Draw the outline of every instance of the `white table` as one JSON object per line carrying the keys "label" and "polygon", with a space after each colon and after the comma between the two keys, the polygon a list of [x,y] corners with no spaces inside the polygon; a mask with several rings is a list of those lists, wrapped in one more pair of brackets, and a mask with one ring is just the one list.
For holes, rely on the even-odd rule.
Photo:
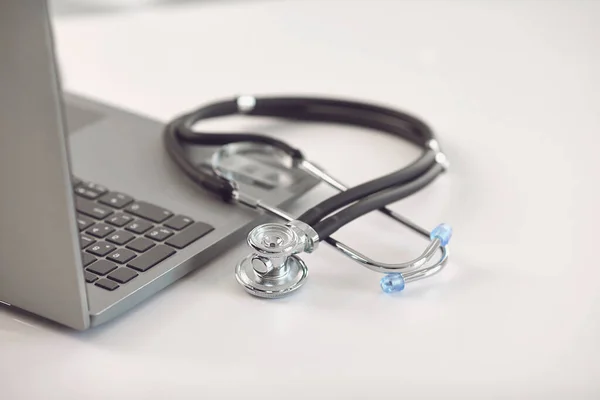
{"label": "white table", "polygon": [[[116,14],[59,17],[54,22],[67,89],[164,120],[201,103],[239,93],[311,93],[347,96],[393,105],[422,116],[434,127],[451,161],[451,171],[421,193],[392,207],[429,227],[446,220],[456,228],[449,267],[434,278],[410,285],[401,296],[383,295],[378,288],[379,277],[326,247],[307,258],[312,277],[299,294],[280,301],[259,301],[244,294],[231,275],[236,261],[248,251],[241,245],[114,322],[85,333],[75,333],[21,314],[0,310],[0,399],[150,398],[205,398],[297,399],[318,398],[516,398],[598,398],[600,394],[600,270],[597,260],[600,193],[598,189],[600,106],[600,2],[348,2],[328,1],[247,2],[243,1],[195,3]],[[346,182],[355,184],[409,162],[417,152],[390,138],[352,130],[282,126],[281,133]],[[389,262],[417,254],[424,242],[382,217],[373,214],[344,229],[337,237]],[[298,202],[298,210],[329,191],[320,189]],[[368,150],[364,164],[355,162]]]}

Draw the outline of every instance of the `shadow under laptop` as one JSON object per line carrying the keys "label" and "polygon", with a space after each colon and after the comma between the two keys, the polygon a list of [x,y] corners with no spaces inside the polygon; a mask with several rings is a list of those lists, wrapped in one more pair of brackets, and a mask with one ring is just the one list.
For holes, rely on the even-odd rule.
{"label": "shadow under laptop", "polygon": [[210,293],[229,290],[238,288],[234,278],[232,282],[234,261],[244,256],[247,250],[241,242],[240,245],[187,275],[134,307],[127,312],[105,323],[84,331],[78,331],[42,317],[14,307],[0,305],[0,318],[3,322],[1,332],[5,334],[18,332],[22,337],[36,337],[50,333],[54,333],[80,341],[100,343],[105,342],[114,345],[126,345],[131,341],[139,342],[144,337],[139,333],[146,331],[155,332],[170,327],[169,320],[175,318],[185,318],[189,323],[189,318],[194,319],[193,311],[195,306],[205,308],[207,302],[215,302]]}

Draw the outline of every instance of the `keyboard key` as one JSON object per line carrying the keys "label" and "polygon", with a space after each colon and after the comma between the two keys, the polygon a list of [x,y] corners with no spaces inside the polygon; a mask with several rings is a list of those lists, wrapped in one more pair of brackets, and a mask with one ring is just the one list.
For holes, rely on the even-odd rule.
{"label": "keyboard key", "polygon": [[165,209],[146,202],[138,201],[126,208],[126,211],[139,217],[152,221],[156,223],[160,223],[167,219],[173,215],[173,213]]}
{"label": "keyboard key", "polygon": [[84,230],[88,228],[92,225],[94,224],[94,220],[91,219],[83,215],[79,214],[78,213],[76,220],[80,231]]}
{"label": "keyboard key", "polygon": [[75,187],[82,183],[82,180],[74,176],[71,176],[71,182],[73,187]]}
{"label": "keyboard key", "polygon": [[158,245],[146,253],[136,258],[128,264],[128,266],[139,271],[144,272],[161,262],[175,253],[175,250],[167,246],[163,245]]}
{"label": "keyboard key", "polygon": [[126,263],[136,257],[136,253],[130,250],[126,249],[117,249],[107,257],[108,260],[122,264]]}
{"label": "keyboard key", "polygon": [[113,245],[105,242],[100,241],[102,242],[98,242],[87,249],[86,251],[95,255],[102,257],[114,250],[117,248]]}
{"label": "keyboard key", "polygon": [[82,263],[84,267],[86,267],[91,264],[97,260],[95,257],[90,254],[83,252],[81,253],[82,259]]}
{"label": "keyboard key", "polygon": [[107,192],[109,190],[103,186],[94,183],[88,182],[83,182],[77,187],[82,187],[95,192],[101,195]]}
{"label": "keyboard key", "polygon": [[115,228],[103,223],[98,223],[87,230],[86,233],[87,233],[98,238],[103,238],[115,231]]}
{"label": "keyboard key", "polygon": [[100,275],[105,275],[109,273],[117,268],[117,265],[113,263],[106,260],[101,259],[92,264],[91,266],[87,268],[87,271],[89,271],[95,274]]}
{"label": "keyboard key", "polygon": [[125,229],[138,234],[142,234],[152,228],[153,226],[150,222],[142,220],[138,220],[128,225],[127,225]]}
{"label": "keyboard key", "polygon": [[77,186],[74,190],[77,195],[87,198],[92,200],[98,198],[101,194],[101,193],[91,190],[88,189],[82,186]]}
{"label": "keyboard key", "polygon": [[146,234],[145,236],[154,240],[158,241],[162,241],[169,237],[173,235],[173,231],[170,230],[165,228],[155,228]]}
{"label": "keyboard key", "polygon": [[111,217],[105,220],[105,222],[118,227],[122,227],[127,224],[133,221],[134,219],[132,216],[120,213],[119,214],[111,216]]}
{"label": "keyboard key", "polygon": [[210,232],[215,229],[212,226],[205,223],[200,222],[196,222],[181,232],[172,237],[168,239],[165,243],[179,249],[181,249],[187,246]]}
{"label": "keyboard key", "polygon": [[110,242],[114,243],[118,245],[124,245],[136,237],[132,234],[132,233],[124,231],[119,231],[109,236],[106,240]]}
{"label": "keyboard key", "polygon": [[136,272],[129,268],[125,267],[121,267],[116,270],[108,275],[108,278],[122,284],[126,283],[130,281],[139,275]]}
{"label": "keyboard key", "polygon": [[98,201],[103,204],[116,208],[122,208],[134,201],[132,197],[121,193],[115,192],[110,192],[101,197]]}
{"label": "keyboard key", "polygon": [[90,237],[83,234],[81,234],[80,237],[80,247],[81,249],[85,249],[87,247],[96,242],[96,240]]}
{"label": "keyboard key", "polygon": [[110,280],[106,279],[101,279],[95,283],[95,285],[102,288],[110,291],[114,291],[115,289],[120,288],[118,284]]}
{"label": "keyboard key", "polygon": [[95,275],[87,271],[84,271],[84,275],[86,282],[91,283],[92,283],[97,280],[98,280],[98,276]]}
{"label": "keyboard key", "polygon": [[154,246],[155,244],[154,242],[148,239],[144,238],[137,238],[125,246],[128,248],[134,250],[138,252],[144,252]]}
{"label": "keyboard key", "polygon": [[183,216],[184,215],[176,215],[164,223],[165,226],[176,230],[180,230],[186,227],[192,223],[194,222],[191,218]]}
{"label": "keyboard key", "polygon": [[91,201],[78,196],[76,196],[75,201],[77,211],[88,216],[98,219],[103,219],[107,217],[114,212],[108,208],[104,206],[99,205]]}

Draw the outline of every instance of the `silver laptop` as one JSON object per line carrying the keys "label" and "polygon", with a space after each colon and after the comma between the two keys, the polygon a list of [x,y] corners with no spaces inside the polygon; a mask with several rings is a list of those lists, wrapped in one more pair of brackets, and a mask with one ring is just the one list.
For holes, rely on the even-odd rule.
{"label": "silver laptop", "polygon": [[[263,218],[238,206],[225,204],[196,186],[179,172],[162,147],[162,123],[74,96],[63,96],[56,64],[47,2],[41,0],[21,1],[0,1],[0,303],[18,312],[28,312],[76,329],[81,330],[109,321],[208,261],[240,241],[245,233]],[[276,204],[284,206],[317,183],[315,179],[300,172],[286,172],[285,186],[263,184],[249,188]],[[192,155],[201,167],[216,149],[207,148]],[[217,268],[233,268],[226,264]]]}

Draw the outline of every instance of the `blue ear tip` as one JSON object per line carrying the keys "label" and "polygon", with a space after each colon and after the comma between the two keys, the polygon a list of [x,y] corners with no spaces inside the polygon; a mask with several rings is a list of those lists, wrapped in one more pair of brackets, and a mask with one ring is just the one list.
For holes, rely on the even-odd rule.
{"label": "blue ear tip", "polygon": [[394,274],[389,274],[384,276],[380,281],[380,285],[382,290],[387,293],[399,292],[403,290],[405,286],[405,282],[403,277],[399,272]]}
{"label": "blue ear tip", "polygon": [[439,239],[442,246],[446,246],[449,242],[452,236],[453,231],[451,226],[447,224],[443,223],[434,228],[431,232],[430,236],[431,240]]}

